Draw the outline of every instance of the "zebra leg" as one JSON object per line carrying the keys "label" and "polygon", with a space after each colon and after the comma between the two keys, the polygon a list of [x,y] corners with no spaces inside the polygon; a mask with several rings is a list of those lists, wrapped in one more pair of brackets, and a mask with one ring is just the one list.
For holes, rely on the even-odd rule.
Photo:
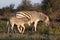
{"label": "zebra leg", "polygon": [[8,26],[7,30],[9,34],[10,32],[10,26],[9,22],[7,22],[7,28]]}
{"label": "zebra leg", "polygon": [[23,34],[25,30],[25,28],[24,24],[20,25],[24,28],[22,32]]}
{"label": "zebra leg", "polygon": [[10,26],[8,26],[8,34],[10,31]]}
{"label": "zebra leg", "polygon": [[34,25],[35,29],[35,33],[36,31],[37,24],[39,20],[37,20],[38,21],[35,21]]}
{"label": "zebra leg", "polygon": [[28,22],[28,25],[31,26],[31,22]]}
{"label": "zebra leg", "polygon": [[21,31],[19,27],[21,26],[17,26],[19,32],[21,33],[22,32],[22,28],[21,27]]}
{"label": "zebra leg", "polygon": [[11,25],[11,30],[13,31],[14,24]]}

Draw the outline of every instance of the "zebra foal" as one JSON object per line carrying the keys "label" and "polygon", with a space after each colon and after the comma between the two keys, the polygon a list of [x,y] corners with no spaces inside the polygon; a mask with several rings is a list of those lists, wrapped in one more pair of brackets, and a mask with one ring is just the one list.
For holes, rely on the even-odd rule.
{"label": "zebra foal", "polygon": [[[22,33],[24,33],[25,29],[24,23],[25,24],[31,25],[29,24],[31,24],[29,19],[28,19],[25,17],[21,18],[11,17],[8,23],[9,24],[11,25],[12,32],[13,30],[14,24],[16,24],[19,32]],[[18,27],[22,26],[24,28],[23,32],[21,27],[21,31],[20,28]],[[8,30],[9,30],[9,29],[8,28]]]}

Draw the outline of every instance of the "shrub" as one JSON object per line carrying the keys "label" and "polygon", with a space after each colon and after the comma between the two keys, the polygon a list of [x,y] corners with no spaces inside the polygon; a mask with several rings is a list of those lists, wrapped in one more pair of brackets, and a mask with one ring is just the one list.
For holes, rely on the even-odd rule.
{"label": "shrub", "polygon": [[5,31],[7,27],[7,22],[5,21],[1,21],[0,19],[0,31]]}
{"label": "shrub", "polygon": [[47,27],[43,25],[43,26],[37,28],[38,33],[43,34],[48,34],[49,32],[48,27]]}

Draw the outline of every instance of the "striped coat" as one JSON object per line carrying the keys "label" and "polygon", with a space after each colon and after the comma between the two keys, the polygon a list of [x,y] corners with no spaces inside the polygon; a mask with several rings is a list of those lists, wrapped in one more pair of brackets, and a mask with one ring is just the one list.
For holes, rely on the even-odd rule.
{"label": "striped coat", "polygon": [[36,30],[36,29],[38,21],[42,21],[47,25],[49,25],[50,21],[49,23],[49,17],[43,13],[42,12],[30,11],[19,11],[21,12],[16,12],[16,17],[19,18],[28,17],[26,18],[30,19],[30,22],[33,23],[34,21],[35,32]]}

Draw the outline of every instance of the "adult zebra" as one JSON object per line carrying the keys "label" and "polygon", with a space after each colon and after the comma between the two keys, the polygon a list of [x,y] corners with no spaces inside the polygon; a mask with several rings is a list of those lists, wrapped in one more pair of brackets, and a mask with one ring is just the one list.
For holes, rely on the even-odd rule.
{"label": "adult zebra", "polygon": [[29,18],[31,23],[35,22],[34,23],[34,27],[36,32],[36,29],[38,21],[42,21],[48,26],[50,24],[49,19],[49,17],[43,13],[42,12],[32,11],[19,11],[21,12],[16,12],[16,16],[17,18],[21,18],[25,17]]}

